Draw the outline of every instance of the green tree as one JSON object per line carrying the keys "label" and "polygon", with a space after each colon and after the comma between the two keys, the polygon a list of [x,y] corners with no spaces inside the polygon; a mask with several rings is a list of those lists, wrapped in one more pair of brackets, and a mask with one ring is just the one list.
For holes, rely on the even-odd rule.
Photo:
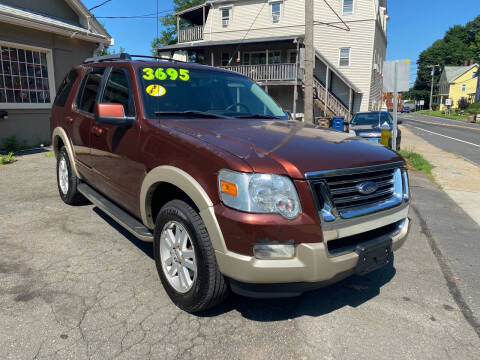
{"label": "green tree", "polygon": [[443,39],[437,40],[428,48],[421,53],[417,62],[418,67],[416,80],[413,88],[408,92],[408,96],[417,99],[417,96],[423,96],[418,99],[425,99],[427,108],[429,103],[431,80],[431,70],[430,65],[441,65],[436,70],[434,78],[434,92],[438,91],[438,83],[444,66],[458,66],[463,65],[466,60],[473,59],[479,62],[480,50],[480,16],[477,16],[474,20],[468,23],[464,26],[460,25],[456,25],[450,28],[446,33]]}
{"label": "green tree", "polygon": [[102,50],[97,51],[96,55],[99,56],[110,55],[115,54],[122,53],[126,52],[125,48],[121,46],[119,46],[118,50],[112,49],[111,50],[110,46],[104,46]]}
{"label": "green tree", "polygon": [[[154,38],[151,43],[153,55],[157,55],[155,49],[159,46],[172,44],[177,42],[177,27],[176,17],[172,14],[168,14],[160,19],[160,22],[163,27],[160,38]],[[187,9],[194,6],[199,5],[205,2],[205,0],[173,0],[174,6],[174,13]],[[188,24],[181,23],[182,28]]]}

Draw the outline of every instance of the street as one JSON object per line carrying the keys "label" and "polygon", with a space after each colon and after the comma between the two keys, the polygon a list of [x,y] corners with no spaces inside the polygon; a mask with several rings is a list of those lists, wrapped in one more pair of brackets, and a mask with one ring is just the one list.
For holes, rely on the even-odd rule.
{"label": "street", "polygon": [[439,148],[443,150],[460,156],[480,166],[480,124],[472,124],[460,121],[420,115],[413,113],[411,114],[399,114],[399,119],[404,120],[404,125],[417,135]]}
{"label": "street", "polygon": [[[416,359],[473,359],[480,353],[479,327],[463,294],[456,273],[438,242],[440,233],[446,238],[456,237],[455,229],[478,233],[479,229],[440,189],[421,173],[411,172],[412,204],[412,229],[405,246],[396,253],[394,264],[363,277],[351,277],[335,285],[291,299],[257,300],[233,296],[217,309],[195,315],[185,313],[173,305],[164,291],[156,273],[151,244],[138,241],[94,205],[69,207],[60,200],[55,181],[55,159],[41,153],[19,157],[17,164],[0,167],[0,206],[4,215],[0,227],[0,359],[230,359]],[[447,232],[437,223],[449,224],[451,232]],[[430,212],[435,205],[442,211]]]}

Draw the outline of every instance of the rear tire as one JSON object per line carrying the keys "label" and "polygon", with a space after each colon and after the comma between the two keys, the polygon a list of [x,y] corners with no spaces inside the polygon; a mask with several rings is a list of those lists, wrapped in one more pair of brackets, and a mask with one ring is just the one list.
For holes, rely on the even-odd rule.
{"label": "rear tire", "polygon": [[57,184],[60,196],[65,203],[69,205],[78,205],[88,203],[87,199],[79,192],[78,193],[77,187],[79,183],[79,180],[72,169],[69,157],[65,147],[62,147],[59,151],[57,159]]}
{"label": "rear tire", "polygon": [[219,271],[214,251],[206,227],[197,211],[184,201],[178,200],[173,200],[164,205],[157,216],[154,235],[154,253],[157,270],[163,285],[171,300],[180,308],[191,313],[203,311],[218,305],[228,296],[230,291],[226,280]]}

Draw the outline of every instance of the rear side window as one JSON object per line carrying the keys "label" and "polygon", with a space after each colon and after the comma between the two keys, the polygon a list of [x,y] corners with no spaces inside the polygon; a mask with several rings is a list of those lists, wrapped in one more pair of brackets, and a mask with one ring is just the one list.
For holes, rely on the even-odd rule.
{"label": "rear side window", "polygon": [[118,68],[114,68],[111,72],[105,88],[101,103],[114,103],[123,105],[125,112],[126,116],[135,116],[135,111],[134,102],[128,75],[124,69]]}
{"label": "rear side window", "polygon": [[79,110],[89,113],[93,114],[97,96],[99,90],[105,68],[93,68],[86,76],[77,102],[77,106]]}
{"label": "rear side window", "polygon": [[65,104],[68,98],[74,84],[78,76],[78,72],[75,70],[71,70],[64,79],[58,89],[56,99],[55,97],[54,104],[57,106],[61,106],[61,107],[65,106]]}

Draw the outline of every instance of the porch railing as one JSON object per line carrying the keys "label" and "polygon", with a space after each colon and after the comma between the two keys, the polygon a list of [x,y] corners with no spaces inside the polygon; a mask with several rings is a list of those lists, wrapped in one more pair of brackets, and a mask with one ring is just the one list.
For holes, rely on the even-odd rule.
{"label": "porch railing", "polygon": [[275,64],[243,65],[225,66],[221,66],[221,68],[226,69],[237,72],[244,75],[249,77],[255,81],[294,81],[298,79],[296,64],[292,63],[291,64],[283,63]]}
{"label": "porch railing", "polygon": [[203,40],[203,34],[204,26],[202,25],[198,26],[197,24],[197,26],[189,27],[184,29],[180,29],[178,36],[178,41],[179,43],[188,42],[192,41]]}

